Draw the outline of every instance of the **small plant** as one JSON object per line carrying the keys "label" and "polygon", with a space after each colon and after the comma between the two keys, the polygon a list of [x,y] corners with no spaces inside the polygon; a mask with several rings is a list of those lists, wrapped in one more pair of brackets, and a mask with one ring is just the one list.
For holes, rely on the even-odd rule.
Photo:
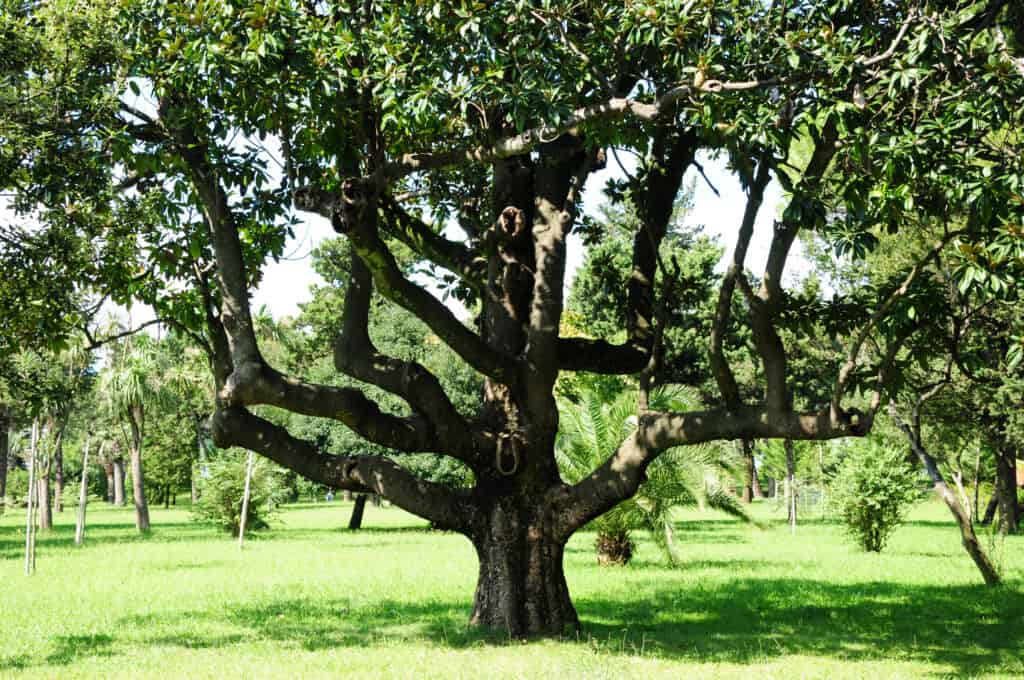
{"label": "small plant", "polygon": [[865,551],[880,552],[895,529],[901,525],[910,507],[921,498],[917,476],[901,450],[886,448],[872,442],[856,442],[843,459],[838,473],[832,482],[830,505],[846,526],[848,532]]}
{"label": "small plant", "polygon": [[[246,459],[235,452],[228,452],[221,458],[210,461],[203,472],[199,500],[192,508],[195,520],[215,523],[225,531],[238,536],[245,483]],[[279,469],[262,458],[256,458],[253,467],[246,524],[246,531],[266,528],[277,507],[284,499],[286,492]]]}

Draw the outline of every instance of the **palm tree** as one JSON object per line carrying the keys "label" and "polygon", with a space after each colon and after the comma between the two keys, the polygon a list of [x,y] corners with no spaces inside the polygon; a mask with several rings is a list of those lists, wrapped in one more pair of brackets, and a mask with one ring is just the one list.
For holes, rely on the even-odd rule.
{"label": "palm tree", "polygon": [[[739,503],[718,480],[734,476],[738,461],[736,453],[728,446],[704,445],[674,448],[662,454],[647,470],[647,478],[637,495],[590,523],[598,534],[596,544],[599,564],[606,565],[628,563],[635,547],[631,533],[639,529],[647,529],[673,565],[678,559],[673,542],[674,510],[679,507],[711,507],[747,521],[752,521]],[[556,450],[561,471],[568,482],[578,482],[604,461],[635,428],[637,422],[638,394],[635,389],[622,391],[612,401],[606,401],[594,390],[584,389],[577,402],[560,401],[561,429]],[[650,406],[659,410],[692,410],[697,400],[692,392],[683,386],[674,385],[658,387],[651,395]]]}
{"label": "palm tree", "polygon": [[169,399],[160,381],[162,366],[155,348],[147,337],[139,336],[130,344],[126,344],[113,358],[112,365],[102,374],[99,388],[108,412],[129,427],[124,437],[128,442],[136,527],[141,532],[149,531],[150,521],[144,486],[144,475],[141,455],[146,413],[146,409],[163,405]]}

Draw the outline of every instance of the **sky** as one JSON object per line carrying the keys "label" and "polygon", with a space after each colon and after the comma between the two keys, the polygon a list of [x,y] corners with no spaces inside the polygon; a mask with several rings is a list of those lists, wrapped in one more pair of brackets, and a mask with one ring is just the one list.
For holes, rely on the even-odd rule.
{"label": "sky", "polygon": [[[299,213],[303,221],[295,230],[295,237],[288,242],[282,261],[266,265],[263,280],[252,297],[253,310],[264,306],[276,318],[297,315],[300,303],[310,300],[309,285],[323,282],[312,269],[309,255],[316,244],[335,235],[328,220],[308,213]],[[697,157],[708,179],[720,191],[717,197],[694,167],[687,172],[684,184],[696,179],[693,209],[686,219],[687,226],[703,225],[706,233],[718,237],[725,248],[726,258],[731,255],[745,206],[746,197],[736,176],[728,170],[723,160],[704,157]],[[757,220],[747,259],[747,267],[756,274],[761,274],[765,266],[773,228],[783,198],[778,183],[772,182],[766,190],[763,204]],[[605,169],[591,175],[585,187],[583,211],[594,215],[604,198],[602,190],[609,178],[622,177],[622,171],[613,160]],[[785,281],[789,283],[799,280],[807,271],[807,262],[801,256],[798,241],[790,258]],[[571,236],[568,242],[567,271],[573,274],[582,262],[584,251],[579,238]],[[632,172],[628,158],[622,157],[623,164]]]}

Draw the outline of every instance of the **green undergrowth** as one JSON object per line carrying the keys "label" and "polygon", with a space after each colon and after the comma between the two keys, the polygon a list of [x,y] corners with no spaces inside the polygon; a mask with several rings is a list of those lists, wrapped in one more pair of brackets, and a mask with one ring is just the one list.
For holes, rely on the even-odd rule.
{"label": "green undergrowth", "polygon": [[543,678],[757,677],[761,678],[1024,677],[1024,537],[1010,537],[999,549],[1009,586],[987,590],[959,545],[958,533],[937,503],[919,506],[881,554],[864,554],[849,542],[838,525],[809,519],[791,537],[782,511],[767,500],[754,506],[763,529],[697,511],[681,513],[676,534],[682,564],[671,569],[656,546],[641,537],[635,562],[627,568],[596,566],[592,533],[575,536],[566,550],[566,571],[584,630],[572,639],[519,641],[466,626],[477,569],[473,547],[461,536],[428,531],[425,523],[396,509],[368,507],[362,532],[346,531],[349,503],[288,505],[270,530],[253,536],[243,549],[217,529],[191,522],[187,509],[152,509],[153,531],[146,537],[135,536],[130,509],[92,505],[87,545],[76,549],[72,544],[74,512],[57,515],[55,531],[39,537],[36,575],[22,575],[24,511],[11,511],[0,519],[0,610],[3,614],[0,677],[178,677]]}

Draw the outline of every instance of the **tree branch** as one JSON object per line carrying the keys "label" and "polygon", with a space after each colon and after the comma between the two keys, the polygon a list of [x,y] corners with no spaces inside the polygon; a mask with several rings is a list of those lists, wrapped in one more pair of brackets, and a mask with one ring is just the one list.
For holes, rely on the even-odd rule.
{"label": "tree branch", "polygon": [[256,452],[310,479],[334,488],[379,494],[405,510],[429,520],[439,527],[466,533],[469,529],[469,519],[476,515],[476,508],[469,494],[416,477],[389,458],[369,455],[333,456],[321,452],[310,443],[292,436],[284,429],[241,408],[218,409],[211,420],[211,430],[218,447],[239,446]]}

